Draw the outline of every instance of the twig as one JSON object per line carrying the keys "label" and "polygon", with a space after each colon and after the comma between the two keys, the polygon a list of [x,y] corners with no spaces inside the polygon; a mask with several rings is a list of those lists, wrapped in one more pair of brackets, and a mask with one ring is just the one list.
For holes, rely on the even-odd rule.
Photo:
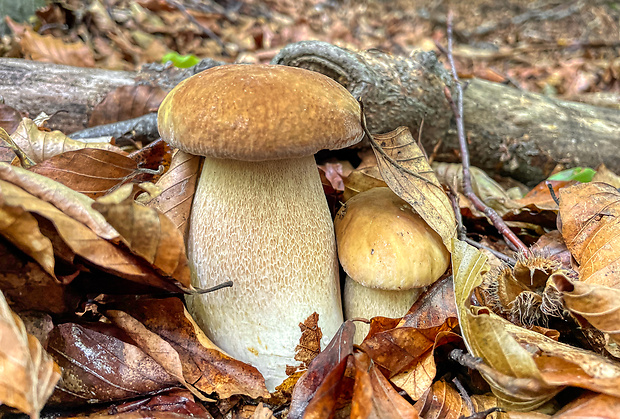
{"label": "twig", "polygon": [[475,412],[475,409],[472,401],[469,395],[458,378],[454,377],[452,381],[454,383],[458,390],[460,394],[462,399],[465,401],[470,412]]}
{"label": "twig", "polygon": [[502,253],[498,251],[473,240],[469,238],[465,238],[464,241],[473,246],[479,249],[483,249],[488,251],[499,259],[508,264],[515,267],[517,261],[513,258]]}
{"label": "twig", "polygon": [[[126,136],[129,132],[134,138],[147,142],[151,142],[155,140],[159,137],[157,126],[157,113],[151,113],[131,119],[97,126],[84,129],[73,133],[69,135],[70,138],[75,139],[93,138],[111,136],[117,139],[124,137],[129,140]],[[122,141],[117,141],[118,145]]]}
{"label": "twig", "polygon": [[496,385],[503,389],[508,393],[520,393],[525,392],[531,394],[540,394],[548,389],[543,382],[535,379],[514,377],[503,374],[483,362],[482,358],[476,357],[459,349],[454,349],[449,353],[449,357],[465,367],[479,371],[479,372],[492,378]]}
{"label": "twig", "polygon": [[471,184],[470,163],[469,152],[465,136],[465,132],[463,118],[463,90],[456,69],[452,52],[453,41],[452,28],[453,13],[449,10],[447,22],[447,36],[448,40],[447,57],[450,64],[453,79],[455,84],[456,94],[456,104],[447,85],[444,90],[447,99],[454,113],[456,122],[457,132],[460,147],[463,173],[463,192],[470,200],[476,209],[482,212],[488,217],[499,232],[503,235],[507,242],[511,243],[519,250],[525,253],[529,250],[525,244],[511,231],[496,211],[486,205],[474,192]]}

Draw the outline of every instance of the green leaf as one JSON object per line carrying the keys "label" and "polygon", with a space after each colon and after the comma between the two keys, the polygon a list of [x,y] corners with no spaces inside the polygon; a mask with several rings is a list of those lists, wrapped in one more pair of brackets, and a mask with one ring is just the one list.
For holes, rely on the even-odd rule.
{"label": "green leaf", "polygon": [[584,183],[591,182],[593,178],[597,171],[587,167],[576,167],[574,168],[565,170],[557,173],[549,177],[548,180],[561,181],[568,181],[573,180],[578,181]]}
{"label": "green leaf", "polygon": [[181,55],[176,52],[169,52],[162,57],[162,63],[165,63],[169,61],[172,61],[175,67],[182,68],[188,68],[193,66],[199,63],[200,59],[193,55]]}

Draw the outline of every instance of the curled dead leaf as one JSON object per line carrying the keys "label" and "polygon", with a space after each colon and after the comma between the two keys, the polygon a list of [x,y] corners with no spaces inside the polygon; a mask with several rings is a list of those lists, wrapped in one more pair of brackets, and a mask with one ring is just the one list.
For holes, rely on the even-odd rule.
{"label": "curled dead leaf", "polygon": [[64,152],[87,148],[94,148],[108,150],[122,154],[126,154],[119,148],[106,142],[87,142],[71,139],[63,133],[59,131],[46,131],[40,130],[36,124],[30,119],[24,117],[11,137],[17,146],[31,159],[35,162],[39,163],[51,157]]}
{"label": "curled dead leaf", "polygon": [[13,407],[35,419],[39,418],[39,413],[47,401],[60,377],[60,371],[58,367],[42,347],[38,340],[27,332],[21,319],[11,311],[2,293],[0,291],[0,335],[1,339],[0,354],[0,403]]}
{"label": "curled dead leaf", "polygon": [[400,127],[388,134],[375,135],[371,143],[376,156],[379,169],[384,180],[395,193],[410,204],[429,226],[439,234],[447,248],[451,250],[451,240],[456,237],[456,218],[450,201],[429,164],[424,154],[413,138],[407,127]]}
{"label": "curled dead leaf", "polygon": [[137,203],[133,199],[133,185],[127,184],[107,195],[98,199],[93,205],[119,233],[122,241],[129,249],[133,253],[147,261],[156,269],[164,275],[175,279],[187,288],[191,287],[191,276],[183,238],[174,224],[162,213],[156,209],[147,207]]}
{"label": "curled dead leaf", "polygon": [[570,186],[560,190],[560,206],[561,228],[562,234],[568,248],[579,265],[580,280],[592,284],[597,284],[613,288],[620,288],[620,222],[620,192],[608,183],[593,182]]}

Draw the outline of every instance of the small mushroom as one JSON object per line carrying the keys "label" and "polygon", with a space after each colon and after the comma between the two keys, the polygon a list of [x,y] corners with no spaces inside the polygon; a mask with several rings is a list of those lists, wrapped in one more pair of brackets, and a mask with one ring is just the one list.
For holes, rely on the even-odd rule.
{"label": "small mushroom", "polygon": [[301,334],[300,325],[315,312],[319,314],[318,325],[322,332],[321,344],[324,348],[343,323],[333,225],[313,154],[322,149],[339,149],[358,142],[363,136],[360,105],[344,87],[324,75],[299,68],[267,65],[226,65],[207,70],[183,81],[169,93],[159,108],[158,123],[161,136],[169,144],[189,153],[206,156],[193,202],[188,237],[188,256],[193,274],[192,281],[195,287],[207,288],[231,279],[234,286],[206,295],[188,298],[188,305],[198,324],[214,342],[232,356],[257,367],[266,379],[267,388],[271,391],[286,378],[286,367],[300,364],[294,358]]}
{"label": "small mushroom", "polygon": [[[340,262],[347,275],[344,293],[344,310],[346,319],[358,317],[368,318],[380,316],[397,318],[405,315],[423,289],[437,280],[444,274],[450,263],[450,254],[444,245],[440,236],[413,210],[411,206],[386,187],[377,187],[361,193],[348,200],[336,216],[335,227]],[[359,344],[368,333],[368,325],[358,324],[354,342]]]}

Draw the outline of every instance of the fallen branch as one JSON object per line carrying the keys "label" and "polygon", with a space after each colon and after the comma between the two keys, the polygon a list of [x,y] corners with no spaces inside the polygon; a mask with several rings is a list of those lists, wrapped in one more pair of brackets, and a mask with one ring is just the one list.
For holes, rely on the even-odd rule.
{"label": "fallen branch", "polygon": [[[474,165],[488,171],[508,175],[528,183],[536,183],[544,179],[557,164],[595,167],[603,162],[613,171],[620,172],[620,111],[552,99],[538,94],[521,91],[499,84],[473,79],[463,94],[464,129]],[[411,132],[419,132],[420,124],[424,120],[422,142],[427,151],[440,143],[435,160],[459,162],[458,139],[451,110],[443,91],[445,85],[453,87],[450,75],[437,60],[434,53],[418,51],[407,58],[394,56],[375,51],[356,53],[323,42],[306,41],[288,45],[273,59],[274,63],[306,68],[323,73],[337,80],[363,101],[369,128],[373,133],[388,132],[401,125],[408,126]]]}

